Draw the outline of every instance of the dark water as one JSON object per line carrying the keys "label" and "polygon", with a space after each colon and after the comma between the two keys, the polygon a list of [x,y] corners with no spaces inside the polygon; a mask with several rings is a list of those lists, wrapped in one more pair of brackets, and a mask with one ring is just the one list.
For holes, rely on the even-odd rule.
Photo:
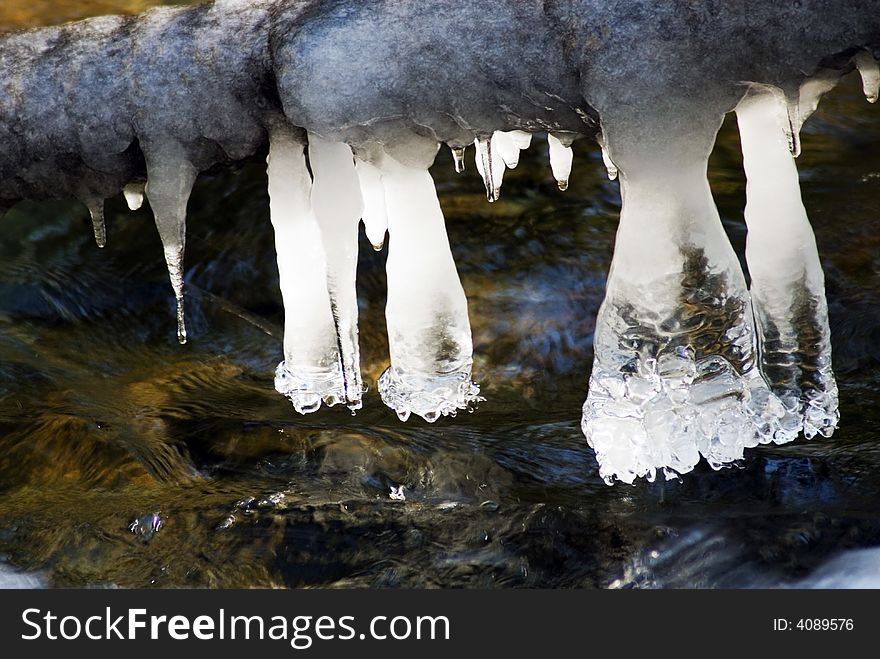
{"label": "dark water", "polygon": [[[572,186],[558,193],[540,139],[506,178],[500,202],[488,205],[470,155],[466,176],[455,176],[448,151],[442,151],[434,169],[454,251],[469,300],[477,355],[475,373],[488,400],[477,411],[431,425],[415,419],[405,424],[383,406],[373,385],[358,416],[335,409],[300,418],[272,387],[272,373],[281,356],[281,304],[262,165],[200,181],[190,205],[187,261],[189,345],[177,346],[171,292],[149,210],[130,213],[119,198],[108,203],[108,248],[95,248],[85,208],[72,203],[21,204],[3,219],[0,235],[0,583],[145,586],[717,587],[795,584],[850,585],[880,579],[880,551],[852,551],[880,546],[880,108],[867,105],[851,75],[805,127],[799,170],[826,272],[843,418],[835,437],[749,451],[741,466],[715,473],[703,464],[679,482],[605,486],[578,426],[590,368],[593,325],[612,251],[619,206],[618,183],[608,182],[595,145],[578,141]],[[359,272],[361,348],[365,379],[373,383],[388,362],[384,322],[384,253],[376,254],[363,239]],[[711,180],[725,225],[740,253],[744,243],[744,185],[734,121],[726,122],[712,161]],[[406,501],[390,499],[391,488],[402,485]]]}

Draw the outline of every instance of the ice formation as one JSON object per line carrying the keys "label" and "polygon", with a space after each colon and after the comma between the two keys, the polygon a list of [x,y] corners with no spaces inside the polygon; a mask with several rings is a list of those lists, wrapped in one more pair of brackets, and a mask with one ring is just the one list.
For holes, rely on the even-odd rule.
{"label": "ice formation", "polygon": [[408,166],[384,155],[378,165],[385,194],[390,244],[387,263],[388,291],[386,314],[391,364],[379,379],[379,391],[383,400],[405,422],[413,413],[431,422],[444,415],[454,415],[479,400],[479,388],[471,381],[472,357],[472,340],[466,300],[451,253],[443,217],[432,178],[425,168]]}
{"label": "ice formation", "polygon": [[286,311],[284,330],[284,360],[276,367],[275,388],[290,400],[297,412],[304,414],[316,411],[323,402],[329,406],[346,401],[346,394],[339,348],[327,282],[327,268],[322,233],[312,206],[312,180],[305,161],[305,143],[287,130],[277,128],[270,136],[271,145],[268,160],[268,178],[271,220],[274,228],[277,258],[283,303]]}
{"label": "ice formation", "polygon": [[[276,386],[302,414],[339,403],[355,410],[362,405],[356,276],[359,221],[376,251],[387,243],[389,366],[378,382],[382,400],[404,420],[414,414],[430,421],[470,407],[480,396],[472,378],[472,342],[465,295],[455,267],[434,185],[428,170],[441,143],[451,146],[456,171],[463,172],[466,145],[473,144],[489,202],[498,199],[506,169],[513,169],[535,133],[547,134],[550,171],[562,190],[570,183],[574,138],[596,138],[609,179],[619,178],[623,200],[617,244],[595,333],[595,360],[581,423],[607,482],[686,473],[703,457],[716,468],[740,459],[746,447],[833,432],[838,416],[822,273],[792,159],[800,153],[800,127],[842,75],[857,69],[867,100],[876,102],[880,85],[880,17],[872,0],[784,3],[755,0],[744,13],[738,3],[565,0],[549,3],[352,2],[219,0],[200,6],[155,9],[135,18],[110,17],[0,37],[0,210],[26,198],[76,198],[87,204],[97,245],[104,246],[103,201],[121,192],[133,211],[148,199],[160,235],[177,307],[179,340],[186,341],[183,270],[187,200],[199,173],[268,153],[270,207],[286,318],[282,361],[276,372]],[[721,226],[706,178],[707,161],[724,114],[737,112],[747,177],[748,262],[751,290]]]}

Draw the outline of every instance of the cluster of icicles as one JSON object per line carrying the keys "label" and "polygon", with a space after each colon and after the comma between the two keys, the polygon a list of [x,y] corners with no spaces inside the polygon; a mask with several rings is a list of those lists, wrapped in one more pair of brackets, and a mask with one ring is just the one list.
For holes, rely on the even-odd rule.
{"label": "cluster of icicles", "polygon": [[[803,206],[794,159],[800,151],[799,128],[838,77],[818,74],[802,85],[799,97],[791,100],[776,88],[753,85],[736,109],[747,177],[748,264],[752,281],[750,289],[724,233],[706,179],[706,160],[679,163],[676,172],[621,172],[623,204],[614,260],[596,327],[594,364],[581,424],[607,482],[673,477],[692,470],[702,457],[716,469],[742,458],[744,448],[793,440],[798,434],[830,436],[838,422],[837,389],[832,371],[824,280],[813,235]],[[465,295],[454,264],[434,183],[427,169],[403,164],[380,149],[370,152],[285,129],[271,131],[268,178],[279,271],[285,312],[284,359],[276,369],[275,386],[303,414],[339,404],[359,410],[364,390],[359,364],[356,276],[359,222],[376,250],[382,249],[389,234],[387,320],[391,364],[377,383],[382,400],[405,422],[413,413],[430,422],[473,407],[482,397],[472,378],[472,340]],[[178,307],[178,338],[184,343],[183,272],[186,203],[197,173],[181,154],[170,146],[145,187],[129,185],[124,192],[130,208],[139,208],[146,194],[154,211]],[[476,162],[490,201],[497,200],[506,168],[514,168],[532,136],[518,130],[476,138]],[[561,190],[566,190],[572,165],[571,134],[548,135],[550,166]],[[877,101],[880,72],[874,58],[865,51],[854,58],[869,102]],[[610,179],[619,175],[605,132],[598,137]],[[102,207],[90,207],[98,246],[105,242]],[[451,147],[457,172],[464,170],[464,148]]]}

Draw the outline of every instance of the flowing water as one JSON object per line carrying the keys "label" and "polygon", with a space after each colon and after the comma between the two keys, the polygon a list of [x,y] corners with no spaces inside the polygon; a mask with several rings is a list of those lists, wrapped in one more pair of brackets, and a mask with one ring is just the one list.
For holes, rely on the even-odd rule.
{"label": "flowing water", "polygon": [[[361,366],[368,391],[356,416],[339,406],[301,418],[273,386],[273,371],[282,357],[283,317],[264,163],[199,180],[189,206],[187,344],[179,346],[163,253],[148,207],[130,213],[122,196],[106,205],[107,248],[95,248],[88,210],[76,203],[21,203],[3,219],[0,237],[0,585],[211,587],[297,586],[739,587],[786,585],[880,585],[880,503],[880,108],[866,105],[855,75],[828,96],[803,130],[800,177],[826,275],[842,420],[835,436],[751,450],[739,465],[715,473],[704,463],[677,481],[606,486],[578,425],[592,360],[592,332],[613,248],[620,204],[618,182],[608,180],[598,145],[578,140],[568,190],[560,193],[547,159],[547,139],[537,136],[515,170],[507,172],[499,201],[489,205],[470,147],[463,176],[456,174],[452,154],[444,148],[432,169],[468,304],[474,344],[474,374],[486,399],[476,411],[428,424],[413,416],[404,424],[380,400],[376,382],[389,363],[384,312],[387,245],[378,253],[361,233],[358,272]],[[741,259],[745,240],[745,184],[735,119],[726,120],[710,164],[710,179],[724,225]],[[137,11],[157,2],[3,2],[0,30],[113,11]]]}

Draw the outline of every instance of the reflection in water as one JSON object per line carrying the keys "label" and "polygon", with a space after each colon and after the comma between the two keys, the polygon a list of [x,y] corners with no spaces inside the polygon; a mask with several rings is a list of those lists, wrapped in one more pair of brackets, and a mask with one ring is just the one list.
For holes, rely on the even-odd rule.
{"label": "reflection in water", "polygon": [[[546,164],[547,141],[539,138],[504,179],[504,194],[489,206],[479,177],[458,177],[446,150],[433,168],[456,262],[469,299],[475,374],[487,399],[477,412],[428,424],[414,418],[404,425],[380,401],[375,382],[389,363],[385,324],[385,250],[377,254],[362,234],[358,267],[361,370],[370,389],[356,418],[339,406],[300,418],[272,388],[272,372],[281,352],[283,314],[263,167],[255,166],[199,181],[190,204],[188,345],[179,347],[167,320],[174,311],[148,207],[131,213],[121,196],[106,205],[107,249],[96,249],[86,208],[71,203],[21,204],[4,219],[0,242],[0,555],[0,584],[21,578],[51,585],[117,584],[124,586],[564,586],[599,587],[730,586],[822,583],[831,567],[815,571],[839,551],[880,545],[880,455],[876,440],[880,394],[880,252],[877,231],[880,126],[852,75],[805,127],[799,169],[826,273],[843,420],[835,438],[755,450],[737,467],[714,473],[703,464],[679,481],[606,488],[576,418],[592,363],[592,335],[617,228],[618,184],[608,180],[599,148],[575,141],[576,175],[562,194]],[[736,128],[727,121],[709,166],[722,223],[743,258],[744,183]],[[37,12],[13,14],[18,3],[3,3],[0,22],[29,21]],[[90,4],[53,2],[56,20]],[[846,564],[873,565],[871,555],[851,553]],[[476,168],[469,148],[467,170]]]}

